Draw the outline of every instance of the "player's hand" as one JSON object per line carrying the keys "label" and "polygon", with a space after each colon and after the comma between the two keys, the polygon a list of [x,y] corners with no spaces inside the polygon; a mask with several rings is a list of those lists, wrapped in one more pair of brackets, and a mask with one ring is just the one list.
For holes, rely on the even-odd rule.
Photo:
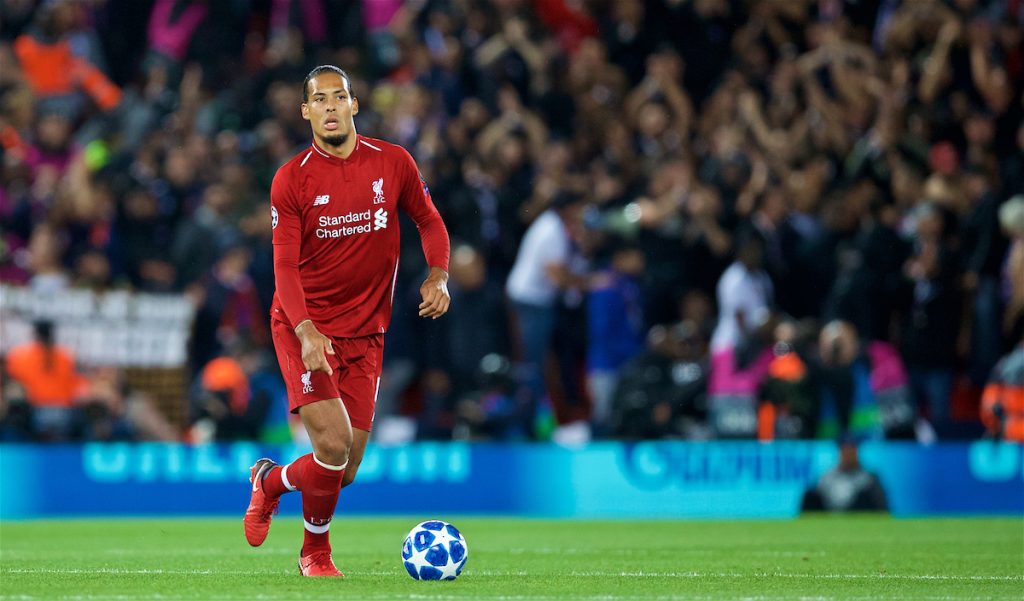
{"label": "player's hand", "polygon": [[448,274],[444,269],[432,267],[428,276],[419,289],[423,300],[419,306],[419,316],[435,319],[445,314],[450,306],[450,296],[447,288]]}
{"label": "player's hand", "polygon": [[307,320],[299,324],[295,330],[296,334],[300,341],[303,366],[309,371],[320,371],[332,376],[333,371],[325,355],[336,355],[331,340],[318,331],[312,321]]}

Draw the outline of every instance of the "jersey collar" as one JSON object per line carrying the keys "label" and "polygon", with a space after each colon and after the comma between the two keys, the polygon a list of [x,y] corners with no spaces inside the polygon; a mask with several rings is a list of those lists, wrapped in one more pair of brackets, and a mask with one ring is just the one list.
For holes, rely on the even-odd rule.
{"label": "jersey collar", "polygon": [[356,139],[356,144],[348,158],[344,159],[331,154],[322,149],[317,143],[315,139],[312,139],[311,146],[317,156],[330,162],[335,163],[344,163],[354,160],[362,144],[362,136],[357,134]]}

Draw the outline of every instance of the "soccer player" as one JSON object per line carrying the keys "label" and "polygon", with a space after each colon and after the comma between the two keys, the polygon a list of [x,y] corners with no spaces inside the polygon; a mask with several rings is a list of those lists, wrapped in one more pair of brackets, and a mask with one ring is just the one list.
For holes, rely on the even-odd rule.
{"label": "soccer player", "polygon": [[271,186],[271,206],[276,290],[271,309],[272,336],[288,394],[290,410],[299,415],[311,441],[313,452],[282,466],[269,459],[259,459],[251,469],[252,496],[244,520],[245,537],[252,546],[263,544],[282,493],[301,491],[305,530],[298,570],[305,576],[342,576],[332,561],[328,530],[341,488],[353,483],[371,430],[381,370],[384,333],[390,320],[399,255],[399,233],[396,209],[401,208],[414,219],[430,271],[421,287],[420,317],[437,319],[446,312],[451,301],[447,288],[450,243],[447,232],[412,157],[398,145],[358,135],[353,120],[359,109],[348,75],[338,67],[326,65],[313,69],[303,82],[302,117],[311,123],[313,143],[279,169]]}

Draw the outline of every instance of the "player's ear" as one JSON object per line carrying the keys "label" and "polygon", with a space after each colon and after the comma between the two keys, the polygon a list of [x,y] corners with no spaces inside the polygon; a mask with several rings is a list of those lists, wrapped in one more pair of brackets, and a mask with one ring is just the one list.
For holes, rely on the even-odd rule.
{"label": "player's ear", "polygon": [[300,106],[300,111],[303,119],[308,121],[310,120],[308,104],[303,102]]}
{"label": "player's ear", "polygon": [[353,115],[358,114],[359,110],[359,105],[357,97],[353,96],[352,95],[351,101],[352,99],[352,113]]}

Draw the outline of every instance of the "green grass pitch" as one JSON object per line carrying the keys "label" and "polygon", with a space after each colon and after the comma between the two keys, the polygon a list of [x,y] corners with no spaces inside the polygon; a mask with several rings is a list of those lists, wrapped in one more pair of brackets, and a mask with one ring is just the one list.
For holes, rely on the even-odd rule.
{"label": "green grass pitch", "polygon": [[419,519],[340,517],[331,525],[335,559],[346,579],[302,579],[295,568],[302,523],[293,516],[277,517],[266,544],[253,550],[244,541],[240,519],[99,520],[5,522],[0,525],[0,600],[133,600],[387,600],[659,600],[934,600],[1024,599],[1024,519],[938,519],[904,520],[864,516],[828,516],[790,521],[693,522],[689,521],[548,521],[515,519],[451,518],[467,537],[470,557],[461,578],[452,582],[417,582],[409,578],[399,561],[403,537]]}

